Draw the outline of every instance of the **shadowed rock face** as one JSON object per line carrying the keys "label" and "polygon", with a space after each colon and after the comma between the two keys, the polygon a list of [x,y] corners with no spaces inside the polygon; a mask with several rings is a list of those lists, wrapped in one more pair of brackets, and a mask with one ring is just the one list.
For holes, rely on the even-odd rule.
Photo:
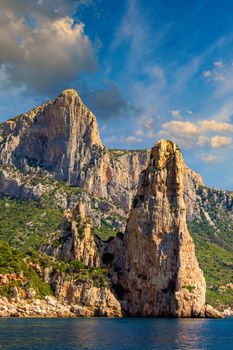
{"label": "shadowed rock face", "polygon": [[125,311],[132,315],[190,317],[200,315],[205,304],[205,294],[206,286],[204,277],[196,259],[194,245],[186,224],[186,211],[184,201],[184,171],[185,165],[178,147],[173,142],[161,140],[152,150],[148,168],[142,173],[137,195],[134,200],[133,208],[130,215],[125,237],[125,266],[127,277],[126,287],[128,291]]}

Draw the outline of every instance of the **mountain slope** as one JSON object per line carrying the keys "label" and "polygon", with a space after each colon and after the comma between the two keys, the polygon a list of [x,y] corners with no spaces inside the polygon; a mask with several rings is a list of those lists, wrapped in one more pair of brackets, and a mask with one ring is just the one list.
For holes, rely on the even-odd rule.
{"label": "mountain slope", "polygon": [[[35,269],[36,262],[40,280],[49,282],[58,301],[66,304],[70,302],[77,315],[121,315],[120,305],[116,298],[117,292],[112,286],[115,273],[109,270],[112,258],[121,260],[122,241],[132,204],[137,191],[141,172],[146,169],[150,160],[150,151],[108,150],[100,140],[96,118],[82,102],[76,91],[71,89],[63,91],[59,97],[0,125],[0,194],[1,198],[0,227],[0,239],[6,241],[13,247],[22,251],[32,263]],[[220,307],[233,306],[232,290],[229,286],[232,281],[233,246],[232,241],[232,193],[205,188],[201,176],[190,170],[184,163],[184,199],[189,230],[195,241],[198,259],[207,281],[207,301]],[[95,248],[100,256],[100,262],[97,267],[92,260],[88,263],[88,253],[95,257]],[[92,297],[84,302],[80,295],[87,295],[91,289]],[[96,302],[101,292],[101,302]],[[111,238],[118,236],[117,243]],[[83,208],[81,214],[80,204]]]}
{"label": "mountain slope", "polygon": [[75,90],[70,89],[62,92],[59,97],[44,104],[27,113],[1,124],[0,129],[0,162],[3,166],[12,165],[24,171],[29,171],[33,168],[47,170],[53,173],[56,179],[64,181],[71,185],[80,186],[102,198],[108,198],[125,210],[129,210],[133,194],[136,190],[141,169],[148,163],[149,152],[120,152],[108,151],[103,145],[100,139],[96,118],[83,103]]}

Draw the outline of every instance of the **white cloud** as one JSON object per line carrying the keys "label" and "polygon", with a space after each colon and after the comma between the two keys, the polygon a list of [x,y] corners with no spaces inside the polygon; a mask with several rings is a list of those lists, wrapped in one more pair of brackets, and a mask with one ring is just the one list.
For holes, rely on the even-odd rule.
{"label": "white cloud", "polygon": [[223,68],[224,66],[223,62],[221,61],[223,60],[218,60],[220,61],[215,61],[214,64],[215,67],[218,68]]}
{"label": "white cloud", "polygon": [[[1,0],[0,23],[0,59],[1,65],[4,65],[8,78],[8,83],[14,85],[20,86],[24,84],[30,92],[36,91],[40,94],[48,93],[59,90],[68,86],[73,79],[83,72],[92,72],[96,67],[95,51],[88,37],[85,33],[83,23],[75,24],[70,14],[67,2],[55,1],[53,7],[51,2],[39,4],[34,1],[23,0],[22,2],[8,1]],[[55,12],[54,8],[55,4],[58,4],[59,12]],[[25,14],[30,12],[31,16],[29,20]],[[29,23],[33,21],[33,26]]]}
{"label": "white cloud", "polygon": [[100,129],[100,132],[104,132],[107,128],[107,125],[105,124],[104,123]]}
{"label": "white cloud", "polygon": [[127,136],[129,137],[125,137],[124,139],[126,143],[141,143],[142,141],[142,139],[138,137],[134,136]]}
{"label": "white cloud", "polygon": [[[229,80],[229,69],[224,69],[224,65],[222,61],[216,61],[213,63],[214,67],[213,69],[204,71],[202,74],[202,76],[212,82],[228,82]],[[220,71],[221,68],[221,73]]]}
{"label": "white cloud", "polygon": [[181,116],[180,111],[178,110],[172,110],[171,112],[172,116],[176,118],[180,118]]}
{"label": "white cloud", "polygon": [[204,78],[210,78],[213,74],[211,70],[207,70],[202,73],[202,74]]}
{"label": "white cloud", "polygon": [[172,120],[172,121],[164,123],[162,126],[163,131],[167,132],[171,135],[176,136],[187,136],[187,135],[191,136],[196,135],[198,131],[197,126],[192,123],[188,121],[182,121]]}
{"label": "white cloud", "polygon": [[217,135],[211,138],[211,144],[212,148],[223,148],[228,146],[232,143],[232,139],[229,137],[219,136]]}
{"label": "white cloud", "polygon": [[152,131],[148,131],[146,135],[146,138],[150,139],[154,138],[155,139],[156,138],[156,134]]}
{"label": "white cloud", "polygon": [[144,131],[140,129],[139,129],[135,131],[135,135],[138,136],[144,136]]}
{"label": "white cloud", "polygon": [[200,135],[197,140],[197,145],[201,147],[206,145],[208,144],[210,140],[208,136],[202,135]]}
{"label": "white cloud", "polygon": [[205,163],[207,162],[208,163],[212,163],[216,161],[217,159],[216,155],[211,154],[207,154],[203,153],[199,155],[196,157]]}
{"label": "white cloud", "polygon": [[230,134],[233,133],[233,124],[225,122],[220,122],[213,120],[200,120],[194,123],[187,121],[183,121],[173,120],[162,124],[162,125],[158,135],[164,137],[171,138],[181,145],[186,148],[197,147],[204,147],[210,144],[212,148],[222,148],[228,146],[231,142],[231,138],[226,136],[212,135],[215,133],[226,133]]}
{"label": "white cloud", "polygon": [[157,83],[158,89],[162,89],[165,87],[166,83],[165,73],[163,69],[158,65],[149,65],[145,67],[144,72],[152,79]]}
{"label": "white cloud", "polygon": [[147,119],[145,119],[141,122],[144,124],[145,125],[143,125],[145,129],[150,130],[154,127],[154,121],[151,117]]}
{"label": "white cloud", "polygon": [[215,132],[233,132],[233,124],[226,122],[221,122],[214,120],[200,120],[199,122],[198,120],[197,126],[200,128],[201,132],[210,132],[208,131]]}
{"label": "white cloud", "polygon": [[194,138],[197,134],[198,132],[197,128],[193,123],[186,121],[182,121],[172,120],[172,121],[164,123],[162,126],[162,128],[158,134],[159,138],[160,137],[171,139],[181,146],[185,148],[191,148],[193,144]]}

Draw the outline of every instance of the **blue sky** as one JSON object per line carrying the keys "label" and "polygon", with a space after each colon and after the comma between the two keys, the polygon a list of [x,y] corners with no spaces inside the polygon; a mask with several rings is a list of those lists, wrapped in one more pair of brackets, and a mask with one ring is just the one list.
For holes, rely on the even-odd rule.
{"label": "blue sky", "polygon": [[233,164],[232,160],[233,144],[233,24],[232,20],[233,4],[231,0],[214,1],[206,0],[153,0],[128,0],[123,1],[91,0],[0,0],[0,121],[28,110],[38,104],[56,96],[64,89],[70,87],[76,88],[86,104],[93,110],[97,117],[103,142],[109,147],[134,149],[149,148],[160,138],[170,138],[180,145],[186,161],[191,168],[199,172],[207,185],[233,190]]}

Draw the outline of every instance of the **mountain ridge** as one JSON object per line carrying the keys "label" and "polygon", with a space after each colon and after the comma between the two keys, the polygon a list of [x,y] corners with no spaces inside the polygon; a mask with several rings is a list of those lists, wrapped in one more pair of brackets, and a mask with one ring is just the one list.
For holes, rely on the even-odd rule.
{"label": "mountain ridge", "polygon": [[[74,314],[81,315],[120,315],[125,312],[124,305],[118,298],[119,284],[110,258],[122,263],[124,247],[123,235],[127,226],[129,214],[133,209],[132,204],[138,189],[141,174],[148,166],[152,154],[147,151],[110,151],[103,145],[99,135],[96,118],[84,104],[75,90],[67,88],[56,98],[12,120],[0,124],[0,194],[3,199],[3,205],[17,207],[17,203],[12,202],[13,198],[33,203],[42,210],[45,219],[54,209],[60,222],[48,235],[44,229],[44,235],[36,244],[26,248],[24,242],[26,238],[20,239],[12,245],[15,249],[19,247],[23,254],[27,254],[26,249],[33,248],[39,262],[38,272],[44,280],[45,274],[41,265],[43,261],[51,258],[56,260],[56,266],[49,259],[51,265],[46,281],[51,285],[57,301],[65,305],[69,302]],[[198,231],[193,223],[206,222],[206,227],[215,227],[218,231],[218,223],[222,221],[212,216],[211,212],[216,200],[219,204],[219,213],[223,210],[224,216],[230,220],[233,203],[233,194],[219,191],[214,194],[210,189],[211,201],[205,198],[206,192],[202,177],[184,165],[184,198],[187,214],[185,219],[192,225],[193,234]],[[6,229],[6,218],[2,218],[3,228],[0,224],[0,237],[12,244],[10,237],[24,237],[20,224],[17,232],[10,228],[9,237],[4,233]],[[37,233],[27,231],[29,244],[39,232],[35,222],[25,224],[34,225]],[[91,258],[89,267],[88,257],[96,256],[96,251],[101,258],[96,266]],[[83,294],[91,292],[92,296],[87,303],[80,299]],[[232,245],[230,236],[224,233],[226,244]],[[100,304],[96,301],[101,290],[103,294]],[[221,242],[214,236],[210,236],[211,242]],[[80,261],[76,273],[73,261]],[[209,316],[215,311],[209,309]],[[21,286],[18,292],[23,294]],[[202,239],[199,232],[197,238]],[[46,221],[41,217],[40,222]],[[24,210],[21,215],[26,216]],[[104,269],[108,271],[106,276]]]}

